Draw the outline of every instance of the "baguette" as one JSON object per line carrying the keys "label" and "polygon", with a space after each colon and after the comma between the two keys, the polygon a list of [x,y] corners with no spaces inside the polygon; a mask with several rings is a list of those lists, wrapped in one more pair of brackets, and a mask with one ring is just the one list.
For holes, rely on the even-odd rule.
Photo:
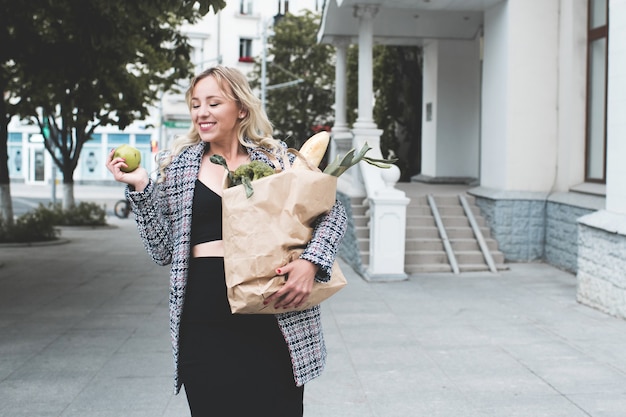
{"label": "baguette", "polygon": [[[322,160],[326,152],[330,140],[330,136],[327,131],[322,131],[309,138],[302,146],[299,152],[302,157],[305,158],[309,165],[314,167],[318,167]],[[294,162],[291,168],[302,169],[307,169],[308,167],[307,163],[301,160],[299,155]]]}

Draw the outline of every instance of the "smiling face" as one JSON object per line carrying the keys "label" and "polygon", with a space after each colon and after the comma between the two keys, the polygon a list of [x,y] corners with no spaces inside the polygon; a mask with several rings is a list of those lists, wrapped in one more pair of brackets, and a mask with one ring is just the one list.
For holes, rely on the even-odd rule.
{"label": "smiling face", "polygon": [[208,76],[197,82],[193,89],[191,100],[191,119],[202,141],[213,143],[228,143],[234,140],[237,141],[238,124],[239,120],[245,116],[245,112],[240,107],[238,102],[224,94],[223,90],[213,76]]}

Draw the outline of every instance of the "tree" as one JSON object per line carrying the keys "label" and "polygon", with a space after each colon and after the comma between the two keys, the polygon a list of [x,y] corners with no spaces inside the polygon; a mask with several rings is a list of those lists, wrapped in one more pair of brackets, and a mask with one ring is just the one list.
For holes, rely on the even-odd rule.
{"label": "tree", "polygon": [[21,43],[15,32],[18,27],[26,31],[31,15],[29,8],[24,7],[23,3],[0,0],[0,6],[4,12],[0,16],[0,50],[0,90],[3,94],[0,103],[0,219],[4,219],[9,223],[13,222],[13,212],[11,198],[8,165],[8,125],[12,117],[17,111],[15,103],[18,97],[14,94],[20,87],[19,80],[24,78],[20,72],[20,68],[16,63],[19,59],[19,55],[22,51],[20,47]]}
{"label": "tree", "polygon": [[[421,147],[422,95],[422,50],[417,46],[375,45],[373,52],[373,84],[375,101],[373,115],[376,126],[384,131],[381,137],[381,151],[384,157],[389,157],[392,153],[398,160],[397,164],[401,171],[401,181],[409,181],[410,177],[422,171],[420,153]],[[347,117],[349,125],[354,123],[358,115],[358,45],[353,45],[348,49],[347,60],[347,81],[348,85],[347,104]]]}
{"label": "tree", "polygon": [[409,181],[410,177],[421,172],[421,146],[422,96],[421,49],[415,46],[379,46],[375,47],[374,60],[374,92],[376,100],[373,112],[374,119],[378,127],[383,130],[381,141],[381,152],[388,157],[391,151],[398,159],[398,165],[402,173],[401,180]]}
{"label": "tree", "polygon": [[[334,100],[334,50],[330,45],[318,44],[316,39],[320,16],[308,10],[302,15],[284,14],[273,27],[274,34],[267,39],[271,45],[268,49],[267,77],[266,110],[275,128],[275,136],[284,139],[291,146],[299,149],[303,142],[316,132],[330,129],[334,122],[334,112],[332,107]],[[260,87],[261,71],[258,61],[250,77],[253,87]],[[303,81],[281,88],[273,88],[299,79]]]}
{"label": "tree", "polygon": [[[216,11],[226,6],[224,0],[89,0],[33,0],[27,3],[0,0],[1,4],[11,12],[2,14],[9,25],[2,34],[13,47],[9,49],[13,55],[3,56],[0,85],[7,87],[12,101],[11,110],[5,114],[8,120],[14,115],[30,119],[38,125],[44,137],[45,146],[63,175],[63,207],[68,208],[74,205],[73,176],[83,147],[98,126],[113,125],[123,129],[135,120],[141,120],[148,115],[150,106],[157,101],[160,93],[173,87],[177,81],[192,74],[189,39],[178,31],[183,22],[194,23],[212,8]],[[0,167],[0,186],[9,185],[8,170]],[[24,17],[25,13],[29,17],[12,24],[13,16]],[[5,203],[6,194],[1,194],[3,208],[11,202],[9,192],[9,203]],[[0,142],[6,147],[6,128]],[[6,166],[7,160],[3,159],[0,164]]]}

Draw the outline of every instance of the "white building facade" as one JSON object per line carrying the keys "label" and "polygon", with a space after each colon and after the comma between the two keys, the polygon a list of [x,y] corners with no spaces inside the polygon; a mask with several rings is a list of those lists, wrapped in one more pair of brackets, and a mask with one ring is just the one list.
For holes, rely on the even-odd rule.
{"label": "white building facade", "polygon": [[[359,44],[359,118],[354,126],[340,126],[335,135],[347,147],[368,135],[370,144],[378,132],[371,118],[372,95],[371,68],[361,68],[371,62],[372,44],[421,45],[425,54],[422,72],[424,83],[420,181],[473,177],[479,185],[470,189],[508,261],[545,261],[577,275],[579,301],[618,316],[626,317],[626,181],[626,140],[626,80],[626,37],[622,36],[626,23],[626,0],[467,0],[433,1],[383,0],[366,4],[356,0],[328,0],[318,36],[320,42],[334,44],[337,51],[337,102],[345,96],[344,58],[346,45]],[[354,179],[341,183],[345,191],[372,199],[366,175],[354,175]],[[339,106],[337,120],[344,120]]]}

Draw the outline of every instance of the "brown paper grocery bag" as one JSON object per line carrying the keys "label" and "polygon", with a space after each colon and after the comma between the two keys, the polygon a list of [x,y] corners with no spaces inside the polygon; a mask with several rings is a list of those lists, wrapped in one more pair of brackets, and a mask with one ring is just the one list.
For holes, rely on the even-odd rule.
{"label": "brown paper grocery bag", "polygon": [[285,280],[285,276],[276,276],[270,279],[262,278],[252,280],[228,289],[229,299],[232,312],[242,314],[272,314],[307,309],[319,304],[343,288],[348,283],[337,262],[335,261],[332,268],[332,273],[329,281],[325,282],[315,281],[312,291],[306,303],[302,304],[296,309],[278,309],[274,308],[274,303],[267,305],[263,305],[263,301],[281,288],[284,284]]}
{"label": "brown paper grocery bag", "polygon": [[[242,185],[224,189],[222,198],[223,218],[224,263],[229,302],[233,313],[275,313],[269,306],[263,306],[263,300],[280,287],[284,281],[284,277],[277,277],[274,270],[298,258],[312,237],[313,223],[319,216],[327,213],[335,203],[337,178],[321,172],[302,169],[286,169],[286,170],[251,182],[255,193],[248,199]],[[323,299],[321,293],[328,294],[330,285],[315,282],[311,302]],[[331,283],[335,284],[331,276]],[[320,290],[320,295],[315,295]]]}

